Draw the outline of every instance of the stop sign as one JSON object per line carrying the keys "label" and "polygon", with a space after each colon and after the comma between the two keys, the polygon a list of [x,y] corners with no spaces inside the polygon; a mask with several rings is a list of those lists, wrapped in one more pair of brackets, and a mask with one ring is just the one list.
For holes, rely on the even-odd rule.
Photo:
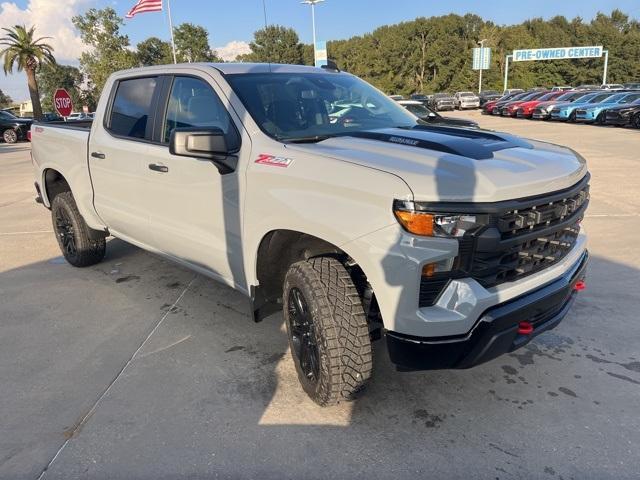
{"label": "stop sign", "polygon": [[60,88],[55,91],[53,101],[54,99],[54,106],[59,115],[63,117],[67,117],[72,114],[73,108],[72,101],[70,95],[64,88]]}

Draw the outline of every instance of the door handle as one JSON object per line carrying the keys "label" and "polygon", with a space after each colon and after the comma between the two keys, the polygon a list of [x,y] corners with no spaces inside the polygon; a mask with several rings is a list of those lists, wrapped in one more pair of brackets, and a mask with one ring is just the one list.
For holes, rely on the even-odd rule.
{"label": "door handle", "polygon": [[169,170],[167,166],[159,164],[149,164],[148,167],[151,170],[163,173],[167,173]]}
{"label": "door handle", "polygon": [[103,153],[99,152],[92,152],[91,155],[91,157],[99,159],[105,159],[106,157],[107,156]]}

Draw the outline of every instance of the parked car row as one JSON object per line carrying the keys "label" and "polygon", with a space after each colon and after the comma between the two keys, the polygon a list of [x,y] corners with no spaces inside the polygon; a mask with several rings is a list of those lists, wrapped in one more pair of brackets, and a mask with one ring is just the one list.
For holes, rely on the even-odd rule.
{"label": "parked car row", "polygon": [[472,120],[466,119],[446,117],[443,116],[431,109],[418,100],[398,100],[399,104],[425,122],[435,125],[465,127],[478,128],[478,123]]}
{"label": "parked car row", "polygon": [[640,89],[631,89],[599,88],[595,90],[541,91],[530,91],[506,95],[499,99],[485,103],[483,107],[483,113],[498,116],[524,118],[539,120],[548,120],[622,126],[629,125],[640,129]]}

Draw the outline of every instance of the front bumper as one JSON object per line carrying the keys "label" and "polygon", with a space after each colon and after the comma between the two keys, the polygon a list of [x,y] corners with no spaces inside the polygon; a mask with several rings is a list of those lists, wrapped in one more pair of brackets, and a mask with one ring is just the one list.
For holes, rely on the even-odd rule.
{"label": "front bumper", "polygon": [[610,125],[617,125],[621,126],[628,125],[630,122],[630,116],[625,117],[618,115],[615,116],[607,115],[605,119],[605,124]]}
{"label": "front bumper", "polygon": [[544,112],[536,110],[534,110],[534,111],[531,118],[539,120],[545,120],[550,118],[550,114],[548,112]]}
{"label": "front bumper", "polygon": [[569,112],[567,111],[559,111],[561,112],[552,111],[550,117],[553,120],[563,121],[567,121],[569,117]]}
{"label": "front bumper", "polygon": [[[422,370],[468,368],[481,364],[522,347],[538,335],[557,326],[567,314],[577,294],[575,284],[585,278],[589,254],[585,251],[577,263],[560,278],[534,291],[487,309],[468,333],[460,336],[438,337],[415,337],[390,331],[386,333],[388,351],[391,361],[401,369],[414,370]],[[519,323],[525,321],[533,325],[533,333],[525,335],[518,332]]]}

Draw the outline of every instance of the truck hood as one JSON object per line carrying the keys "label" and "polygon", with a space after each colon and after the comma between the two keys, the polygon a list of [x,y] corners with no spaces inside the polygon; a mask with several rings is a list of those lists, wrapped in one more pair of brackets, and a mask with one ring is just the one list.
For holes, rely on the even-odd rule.
{"label": "truck hood", "polygon": [[413,192],[415,201],[460,201],[491,202],[521,198],[550,192],[570,187],[579,181],[587,172],[586,161],[573,150],[552,144],[522,139],[506,134],[483,130],[448,127],[430,126],[412,130],[389,128],[355,133],[351,136],[334,137],[315,144],[287,144],[288,151],[304,153],[312,158],[320,155],[388,172],[402,178]]}

